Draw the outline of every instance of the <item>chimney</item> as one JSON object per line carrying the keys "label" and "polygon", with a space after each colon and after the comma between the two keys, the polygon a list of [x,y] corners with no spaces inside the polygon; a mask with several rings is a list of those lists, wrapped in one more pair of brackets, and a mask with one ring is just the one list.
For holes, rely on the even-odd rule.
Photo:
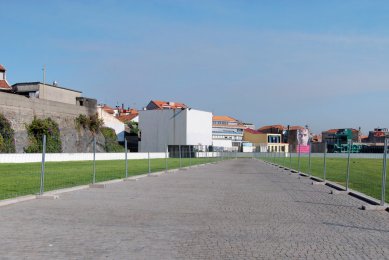
{"label": "chimney", "polygon": [[6,70],[0,63],[0,80],[6,80]]}

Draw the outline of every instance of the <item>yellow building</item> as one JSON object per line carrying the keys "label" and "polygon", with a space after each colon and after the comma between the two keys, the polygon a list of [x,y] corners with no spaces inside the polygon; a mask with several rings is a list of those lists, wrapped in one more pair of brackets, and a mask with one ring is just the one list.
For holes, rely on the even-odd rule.
{"label": "yellow building", "polygon": [[243,141],[251,142],[256,147],[256,151],[259,152],[288,152],[288,144],[286,143],[282,143],[281,140],[281,134],[265,133],[247,128],[247,129],[244,130],[243,135]]}

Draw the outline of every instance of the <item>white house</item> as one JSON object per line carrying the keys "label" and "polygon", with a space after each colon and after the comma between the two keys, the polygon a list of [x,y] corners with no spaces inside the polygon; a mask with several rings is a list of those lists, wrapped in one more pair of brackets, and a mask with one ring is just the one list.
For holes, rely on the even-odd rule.
{"label": "white house", "polygon": [[113,109],[105,105],[101,106],[97,106],[97,111],[99,118],[103,119],[104,123],[104,126],[114,129],[117,136],[118,143],[119,142],[124,142],[125,124],[118,119],[113,115]]}
{"label": "white house", "polygon": [[139,111],[139,128],[141,133],[140,152],[164,152],[168,146],[169,152],[176,152],[179,145],[183,149],[187,149],[193,151],[193,146],[208,146],[212,145],[212,113],[188,108],[183,108],[179,109],[147,110]]}

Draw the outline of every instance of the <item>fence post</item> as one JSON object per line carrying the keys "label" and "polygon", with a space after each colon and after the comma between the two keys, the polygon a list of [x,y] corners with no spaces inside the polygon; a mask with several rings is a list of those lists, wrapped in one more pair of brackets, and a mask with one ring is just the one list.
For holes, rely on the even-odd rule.
{"label": "fence post", "polygon": [[312,172],[311,165],[312,167],[311,161],[312,145],[311,141],[309,144],[309,153],[308,164],[309,164],[308,166],[309,170],[308,168],[309,174],[308,172],[310,178],[312,174],[311,170]]}
{"label": "fence post", "polygon": [[127,155],[128,151],[128,147],[127,140],[125,137],[125,177],[128,178],[128,153]]}
{"label": "fence post", "polygon": [[302,145],[298,144],[298,174],[300,174],[300,165],[301,151],[301,146]]}
{"label": "fence post", "polygon": [[324,157],[324,163],[323,174],[323,178],[325,182],[326,180],[326,163],[327,147],[327,142],[325,142]]}
{"label": "fence post", "polygon": [[350,169],[350,159],[352,144],[352,140],[349,140],[348,145],[348,150],[347,165],[346,182],[346,191],[350,190],[349,189],[349,185]]}
{"label": "fence post", "polygon": [[150,176],[151,172],[151,165],[150,156],[150,152],[148,152],[148,173]]}
{"label": "fence post", "polygon": [[96,138],[97,137],[93,136],[93,178],[92,183],[95,184],[96,178]]}
{"label": "fence post", "polygon": [[292,154],[291,147],[289,144],[289,166],[290,166],[289,168],[291,171],[292,167]]}
{"label": "fence post", "polygon": [[189,145],[189,167],[193,166],[192,165],[191,158],[192,160],[192,151],[191,147],[193,147]]}
{"label": "fence post", "polygon": [[44,184],[45,166],[45,162],[46,144],[46,135],[43,135],[42,153],[41,171],[40,188],[40,194],[41,196],[44,192]]}
{"label": "fence post", "polygon": [[181,170],[182,166],[182,160],[181,149],[181,145],[179,145],[179,167]]}
{"label": "fence post", "polygon": [[384,206],[385,202],[386,183],[386,179],[387,161],[387,157],[388,141],[388,137],[385,137],[385,143],[384,141],[385,148],[384,146],[383,164],[382,179],[382,183],[381,200],[381,206]]}
{"label": "fence post", "polygon": [[168,172],[168,145],[166,145],[165,154],[165,171]]}

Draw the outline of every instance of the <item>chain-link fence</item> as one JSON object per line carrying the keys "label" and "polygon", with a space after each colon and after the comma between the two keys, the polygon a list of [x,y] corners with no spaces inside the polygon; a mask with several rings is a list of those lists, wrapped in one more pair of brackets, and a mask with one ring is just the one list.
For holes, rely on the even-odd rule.
{"label": "chain-link fence", "polygon": [[129,153],[126,140],[122,146],[115,147],[114,152],[105,153],[104,141],[91,135],[88,145],[84,147],[83,151],[76,153],[61,153],[55,146],[61,141],[52,136],[43,136],[35,146],[38,152],[18,154],[12,153],[0,154],[0,200],[26,195],[37,194],[43,194],[49,191],[83,185],[93,184],[116,179],[121,179],[143,174],[151,174],[155,172],[169,172],[170,170],[190,167],[201,164],[218,162],[224,160],[235,158],[231,152],[214,151],[208,146],[179,145],[173,146],[167,146],[164,152]]}
{"label": "chain-link fence", "polygon": [[384,147],[370,148],[370,153],[352,153],[352,143],[347,144],[349,147],[345,153],[328,153],[326,148],[323,153],[312,153],[310,148],[309,153],[287,152],[265,152],[260,154],[260,159],[272,163],[288,168],[293,171],[299,173],[303,173],[314,178],[319,181],[323,182],[330,181],[342,185],[346,191],[351,189],[365,194],[379,200],[382,205],[386,202],[389,202],[389,192],[386,188],[388,183],[386,176],[387,172],[386,166],[387,158],[387,150],[388,146],[386,139]]}

